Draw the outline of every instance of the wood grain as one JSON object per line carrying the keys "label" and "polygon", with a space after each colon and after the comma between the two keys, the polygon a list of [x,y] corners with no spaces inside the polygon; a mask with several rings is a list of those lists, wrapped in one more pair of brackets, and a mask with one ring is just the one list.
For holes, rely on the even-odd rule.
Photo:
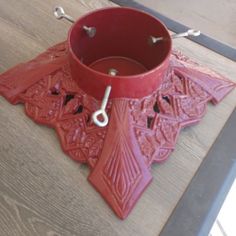
{"label": "wood grain", "polygon": [[209,36],[224,43],[236,48],[236,0],[197,0],[199,1],[191,0],[180,0],[176,1],[170,0],[151,0],[147,1],[143,0],[134,0],[145,6],[155,10],[171,19],[186,25],[191,28],[200,29],[204,34]]}
{"label": "wood grain", "polygon": [[[49,235],[72,235],[87,236],[144,235],[151,236],[158,235],[206,154],[236,105],[236,90],[225,98],[223,102],[216,106],[209,105],[207,114],[200,124],[182,131],[175,151],[166,163],[153,166],[152,173],[154,180],[145,192],[128,218],[124,221],[119,220],[87,180],[88,170],[86,166],[78,164],[71,160],[62,152],[56,134],[52,129],[36,124],[24,114],[23,105],[12,106],[0,96],[0,235],[31,235]],[[114,5],[106,0],[99,1],[93,0],[86,1],[72,0],[50,0],[44,1],[34,0],[30,1],[24,0],[0,0],[0,68],[1,72],[20,62],[27,61],[55,43],[65,40],[70,24],[64,21],[59,22],[53,17],[52,12],[53,7],[58,4],[63,6],[67,12],[76,18],[96,8]],[[185,39],[175,41],[176,47],[199,62],[208,66],[236,81],[236,72],[235,63]]]}

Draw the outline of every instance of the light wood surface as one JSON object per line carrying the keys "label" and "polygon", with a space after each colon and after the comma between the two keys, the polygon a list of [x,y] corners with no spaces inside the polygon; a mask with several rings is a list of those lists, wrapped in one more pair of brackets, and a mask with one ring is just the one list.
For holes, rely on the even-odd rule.
{"label": "light wood surface", "polygon": [[[24,107],[20,105],[14,106],[9,104],[4,98],[0,97],[0,236],[43,235],[62,235],[97,236],[130,235],[151,236],[158,235],[193,176],[236,105],[236,91],[234,91],[215,107],[211,105],[208,106],[208,112],[200,124],[182,131],[175,151],[166,163],[152,166],[153,180],[129,216],[125,221],[119,220],[108,206],[87,180],[88,170],[86,166],[75,163],[62,152],[56,133],[52,129],[36,124],[24,114]],[[29,60],[53,44],[65,40],[70,24],[64,21],[57,21],[52,14],[53,7],[58,4],[63,6],[69,14],[76,18],[91,10],[113,4],[105,0],[100,1],[92,0],[81,1],[77,0],[49,0],[45,1],[33,0],[0,0],[0,73],[20,62]],[[186,39],[175,41],[175,47],[201,63],[207,65],[236,82],[236,68],[235,63]]]}
{"label": "light wood surface", "polygon": [[236,48],[236,1],[234,0],[194,0],[180,0],[176,1],[172,0],[134,0],[145,6],[155,10],[160,13],[166,16],[191,28],[199,29],[205,34],[213,38],[231,46]]}

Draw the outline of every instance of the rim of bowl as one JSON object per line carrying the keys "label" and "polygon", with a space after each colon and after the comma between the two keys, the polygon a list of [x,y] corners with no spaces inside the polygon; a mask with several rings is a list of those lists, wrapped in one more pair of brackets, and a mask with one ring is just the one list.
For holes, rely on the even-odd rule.
{"label": "rim of bowl", "polygon": [[147,75],[150,74],[163,66],[163,64],[170,56],[172,48],[172,40],[169,33],[167,27],[160,20],[153,16],[143,11],[128,7],[107,7],[105,8],[101,8],[88,13],[83,15],[83,16],[78,18],[73,24],[69,30],[67,40],[69,48],[69,50],[73,59],[83,67],[93,73],[109,78],[114,78],[114,76],[97,71],[82,63],[79,59],[75,54],[72,48],[71,41],[71,35],[75,25],[79,23],[78,22],[87,17],[90,15],[95,14],[98,12],[107,11],[113,9],[121,9],[121,10],[125,9],[128,11],[133,11],[138,12],[148,17],[152,18],[156,21],[161,24],[166,31],[170,40],[170,46],[169,51],[164,58],[161,63],[153,68],[142,73],[131,75],[119,75],[115,76],[116,80],[118,78],[122,79],[142,77]]}

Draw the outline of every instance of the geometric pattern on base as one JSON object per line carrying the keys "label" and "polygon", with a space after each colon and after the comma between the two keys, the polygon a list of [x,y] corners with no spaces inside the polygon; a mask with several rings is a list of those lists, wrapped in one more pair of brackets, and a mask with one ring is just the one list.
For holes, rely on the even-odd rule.
{"label": "geometric pattern on base", "polygon": [[160,89],[146,97],[139,99],[122,98],[109,100],[107,107],[107,112],[109,116],[109,123],[105,128],[98,127],[91,122],[91,114],[99,108],[101,102],[86,94],[71,77],[68,62],[66,44],[63,42],[49,49],[31,61],[17,66],[0,75],[0,94],[13,104],[24,103],[26,114],[38,123],[44,124],[56,129],[63,151],[73,159],[79,162],[88,164],[91,170],[89,181],[96,188],[118,216],[123,219],[127,216],[151,180],[150,168],[152,163],[165,161],[174,149],[181,128],[194,124],[200,121],[206,112],[207,102],[218,103],[235,87],[235,83],[212,71],[195,63],[178,51],[173,51],[172,53],[169,67]]}

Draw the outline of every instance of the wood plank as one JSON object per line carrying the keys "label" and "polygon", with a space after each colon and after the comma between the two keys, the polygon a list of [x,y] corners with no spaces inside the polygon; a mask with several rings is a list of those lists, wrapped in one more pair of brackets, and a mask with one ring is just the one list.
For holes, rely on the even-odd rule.
{"label": "wood plank", "polygon": [[[7,235],[76,235],[145,235],[150,236],[158,234],[165,223],[206,154],[236,105],[236,92],[234,91],[220,104],[215,107],[209,105],[207,114],[200,124],[182,131],[175,151],[166,163],[153,166],[152,171],[154,178],[153,182],[145,192],[128,218],[124,221],[120,221],[95,190],[87,181],[88,170],[86,166],[77,164],[66,156],[61,149],[55,132],[51,129],[36,124],[25,115],[21,105],[12,106],[0,96],[0,218],[0,231]],[[74,0],[68,1],[64,0],[58,1],[51,0],[45,1],[34,0],[30,1],[24,0],[19,1],[15,0],[0,0],[0,28],[2,33],[0,39],[0,66],[1,72],[17,63],[29,60],[48,47],[60,41],[65,40],[70,24],[64,21],[57,21],[52,14],[53,7],[60,3],[70,15],[76,18],[96,8],[113,5],[106,0],[98,1],[94,0],[84,1]],[[236,72],[235,63],[185,39],[174,41],[176,47],[199,62],[208,66],[236,81]]]}
{"label": "wood plank", "polygon": [[143,0],[136,0],[134,1],[140,3],[145,6],[155,10],[164,15],[191,28],[200,29],[203,33],[224,43],[236,48],[236,0],[207,0],[209,1],[201,0],[196,1],[192,0],[181,0],[177,1],[167,0],[151,0],[147,1]]}
{"label": "wood plank", "polygon": [[[215,233],[213,229],[217,219],[221,219],[225,225],[234,227],[232,223],[233,218],[229,215],[227,211],[223,213],[221,207],[225,210],[228,208],[224,206],[226,202],[230,191],[235,194],[234,187],[233,188],[236,176],[236,148],[235,144],[236,134],[236,108],[232,113],[226,124],[210,150],[207,154],[197,172],[192,179],[190,184],[178,203],[175,209],[159,236],[170,236],[174,230],[175,235],[201,236],[204,235],[214,236],[219,235],[227,235],[225,234]],[[233,212],[234,203],[230,203],[231,212]],[[233,231],[228,231],[228,235],[233,235]]]}

